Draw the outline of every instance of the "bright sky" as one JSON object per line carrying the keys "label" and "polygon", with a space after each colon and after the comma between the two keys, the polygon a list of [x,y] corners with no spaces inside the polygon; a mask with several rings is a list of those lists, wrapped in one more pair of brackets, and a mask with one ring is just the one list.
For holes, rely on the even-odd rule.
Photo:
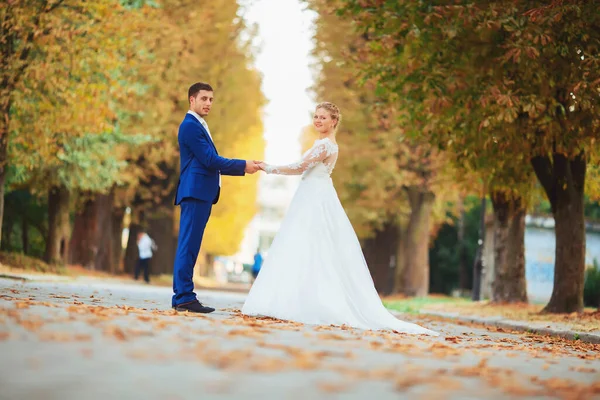
{"label": "bright sky", "polygon": [[244,16],[249,24],[256,23],[259,28],[257,43],[259,50],[256,59],[256,66],[263,75],[263,91],[268,101],[264,116],[266,147],[265,161],[277,164],[286,164],[296,161],[300,156],[299,133],[303,127],[311,123],[311,114],[315,103],[308,91],[314,82],[310,66],[311,62],[310,53],[312,46],[314,12],[306,10],[302,0],[244,0],[241,4],[247,4]]}

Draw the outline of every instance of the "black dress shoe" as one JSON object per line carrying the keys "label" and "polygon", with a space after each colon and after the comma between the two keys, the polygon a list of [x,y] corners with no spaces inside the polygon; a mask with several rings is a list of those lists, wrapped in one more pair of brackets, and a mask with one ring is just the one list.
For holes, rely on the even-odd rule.
{"label": "black dress shoe", "polygon": [[173,308],[177,311],[187,311],[197,313],[211,313],[216,310],[214,308],[205,306],[197,300],[194,300],[194,301],[178,305]]}

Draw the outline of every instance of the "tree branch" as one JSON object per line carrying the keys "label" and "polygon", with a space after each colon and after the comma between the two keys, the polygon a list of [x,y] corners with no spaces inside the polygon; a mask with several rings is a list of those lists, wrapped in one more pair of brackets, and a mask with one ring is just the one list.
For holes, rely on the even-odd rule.
{"label": "tree branch", "polygon": [[554,169],[551,161],[549,155],[539,155],[531,158],[530,162],[538,179],[542,185],[550,202],[554,211],[555,200],[556,202],[555,190]]}

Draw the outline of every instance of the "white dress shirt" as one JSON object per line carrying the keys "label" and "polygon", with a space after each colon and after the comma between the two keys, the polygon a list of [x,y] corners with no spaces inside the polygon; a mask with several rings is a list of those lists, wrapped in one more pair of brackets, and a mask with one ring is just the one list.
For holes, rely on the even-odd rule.
{"label": "white dress shirt", "polygon": [[152,239],[150,238],[148,234],[144,233],[140,239],[138,243],[139,257],[141,259],[145,259],[152,258],[153,254],[153,250],[156,250],[156,245]]}
{"label": "white dress shirt", "polygon": [[[198,114],[192,110],[188,110],[188,112],[186,113],[193,115],[201,124],[205,129],[207,131],[208,135],[213,143],[214,146],[214,141],[211,134],[206,121]],[[221,175],[219,170],[219,188],[221,185]]]}

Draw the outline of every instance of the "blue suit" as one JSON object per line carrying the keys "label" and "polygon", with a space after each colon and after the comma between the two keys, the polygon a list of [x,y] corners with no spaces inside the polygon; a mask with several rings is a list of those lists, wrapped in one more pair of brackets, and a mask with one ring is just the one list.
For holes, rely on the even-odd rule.
{"label": "blue suit", "polygon": [[212,209],[212,205],[217,203],[220,195],[219,178],[219,173],[225,175],[244,176],[246,163],[244,160],[228,159],[219,156],[215,147],[206,130],[195,116],[188,113],[180,125],[178,136],[180,155],[180,177],[176,192],[175,205],[181,205],[180,225],[177,250],[174,263],[173,280],[173,291],[172,306],[178,305],[196,300],[196,295],[193,291],[193,270],[199,251],[204,231]]}

